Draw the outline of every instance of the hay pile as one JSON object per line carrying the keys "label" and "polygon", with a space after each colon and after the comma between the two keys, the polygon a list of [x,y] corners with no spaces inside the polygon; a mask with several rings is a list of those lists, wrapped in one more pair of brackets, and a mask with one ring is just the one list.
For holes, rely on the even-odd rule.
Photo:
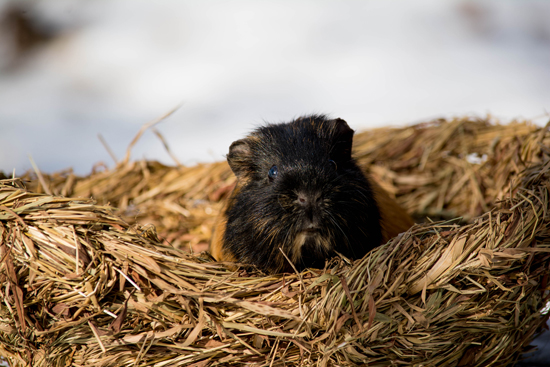
{"label": "hay pile", "polygon": [[204,255],[188,254],[188,249],[203,249],[209,238],[211,226],[222,201],[235,183],[225,163],[171,167],[154,162],[121,162],[115,169],[96,172],[87,177],[77,177],[69,171],[23,182],[19,179],[0,180],[0,355],[7,358],[11,366],[135,366],[284,365],[352,365],[367,362],[371,365],[504,365],[515,361],[547,318],[539,313],[548,299],[547,281],[550,270],[550,235],[548,205],[550,186],[550,131],[524,122],[501,126],[484,120],[467,119],[442,120],[399,129],[379,129],[356,135],[355,152],[361,164],[371,167],[372,176],[412,213],[433,218],[461,216],[470,223],[459,227],[456,221],[422,223],[350,265],[346,259],[333,259],[324,270],[308,270],[298,274],[267,276],[260,273],[230,272]]}

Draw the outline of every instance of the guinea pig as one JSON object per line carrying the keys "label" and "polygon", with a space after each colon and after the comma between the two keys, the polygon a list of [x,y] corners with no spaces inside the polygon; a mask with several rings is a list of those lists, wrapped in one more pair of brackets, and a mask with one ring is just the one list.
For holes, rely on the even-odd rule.
{"label": "guinea pig", "polygon": [[343,119],[330,119],[322,115],[313,115],[299,118],[289,123],[268,124],[253,131],[250,135],[231,144],[227,160],[237,179],[236,186],[228,199],[215,227],[209,251],[216,260],[242,263],[253,265],[269,273],[293,271],[290,260],[298,271],[309,267],[322,268],[327,260],[338,253],[352,259],[356,259],[414,225],[412,219],[390,196],[364,174],[352,156],[353,131]]}

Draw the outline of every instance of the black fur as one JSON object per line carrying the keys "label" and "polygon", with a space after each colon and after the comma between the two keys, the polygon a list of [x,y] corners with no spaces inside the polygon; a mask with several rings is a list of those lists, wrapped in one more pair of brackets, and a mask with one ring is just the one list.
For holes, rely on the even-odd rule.
{"label": "black fur", "polygon": [[[249,137],[232,143],[227,159],[238,180],[237,186],[230,199],[226,213],[227,224],[223,239],[224,250],[232,254],[237,261],[255,265],[269,272],[292,271],[291,267],[279,249],[280,247],[293,260],[298,270],[308,267],[323,267],[326,259],[334,256],[336,252],[353,259],[359,258],[381,243],[380,215],[369,182],[351,156],[353,132],[343,119],[330,120],[320,114],[297,119],[289,123],[269,124],[254,131]],[[294,242],[299,234],[304,238],[300,254],[295,254]],[[268,171],[276,165],[278,173],[274,179],[268,178]],[[309,236],[308,227],[315,234]],[[329,246],[320,245],[320,240]]]}

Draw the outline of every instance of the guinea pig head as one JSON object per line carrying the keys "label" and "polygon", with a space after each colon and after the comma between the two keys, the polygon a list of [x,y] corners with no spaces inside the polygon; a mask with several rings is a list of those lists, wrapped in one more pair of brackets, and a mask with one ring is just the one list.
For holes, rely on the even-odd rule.
{"label": "guinea pig head", "polygon": [[259,128],[246,138],[233,142],[227,157],[229,165],[237,178],[237,186],[231,198],[226,214],[227,223],[223,241],[226,249],[240,262],[252,264],[271,272],[292,271],[290,260],[298,270],[308,267],[323,267],[326,259],[339,253],[350,258],[359,258],[381,243],[380,217],[370,184],[351,156],[353,131],[343,119],[328,119],[323,116],[308,116],[283,124],[270,124]]}

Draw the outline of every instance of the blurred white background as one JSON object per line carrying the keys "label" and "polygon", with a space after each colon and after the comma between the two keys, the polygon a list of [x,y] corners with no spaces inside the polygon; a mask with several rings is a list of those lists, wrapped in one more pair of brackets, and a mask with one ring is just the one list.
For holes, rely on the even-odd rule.
{"label": "blurred white background", "polygon": [[[30,153],[42,171],[51,172],[72,166],[78,174],[89,174],[94,163],[102,161],[113,167],[113,162],[96,135],[100,132],[120,160],[131,140],[143,124],[184,103],[176,113],[157,126],[180,161],[185,164],[224,159],[229,144],[264,121],[277,122],[313,112],[344,118],[356,130],[377,126],[409,124],[437,117],[464,115],[493,116],[506,121],[516,118],[534,119],[541,124],[547,123],[550,107],[550,2],[545,0],[441,1],[435,0],[305,1],[243,1],[119,0],[86,2],[75,0],[38,1],[0,1],[0,171],[21,173],[31,167],[28,158]],[[173,164],[158,138],[148,131],[133,150],[133,159],[150,158]]]}

